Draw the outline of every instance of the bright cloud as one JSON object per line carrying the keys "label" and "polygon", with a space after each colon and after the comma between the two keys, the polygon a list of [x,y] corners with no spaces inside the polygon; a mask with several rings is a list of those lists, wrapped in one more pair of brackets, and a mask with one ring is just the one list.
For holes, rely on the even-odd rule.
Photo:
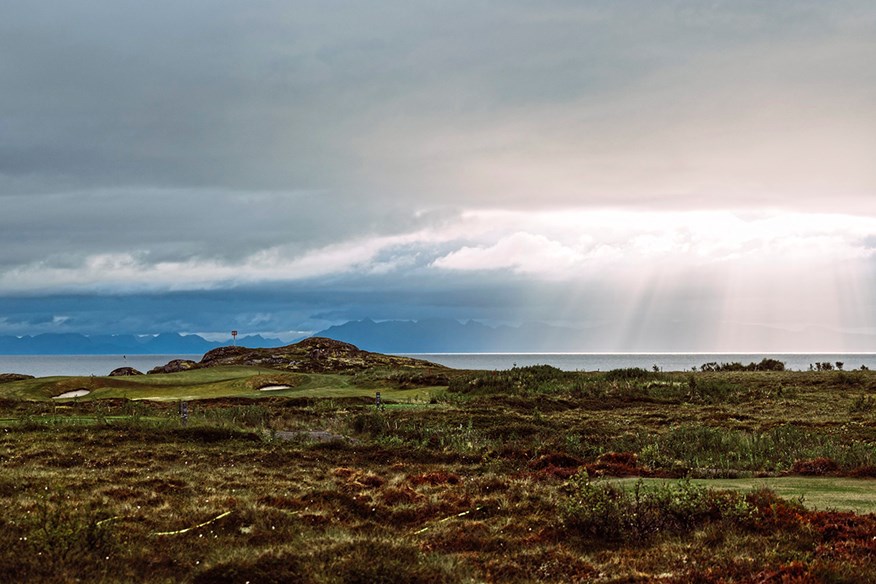
{"label": "bright cloud", "polygon": [[573,267],[581,262],[582,256],[577,251],[566,246],[543,235],[535,235],[523,232],[517,232],[501,239],[490,247],[463,247],[440,258],[433,262],[434,267],[459,270],[497,270],[510,269],[516,272],[535,275],[550,275]]}
{"label": "bright cloud", "polygon": [[844,215],[777,213],[744,214],[725,212],[653,212],[573,210],[537,213],[486,210],[470,211],[436,226],[393,236],[362,237],[304,251],[292,246],[272,246],[235,261],[193,257],[179,261],[151,261],[150,253],[140,252],[89,255],[78,262],[62,255],[0,273],[0,288],[19,292],[59,289],[187,290],[231,284],[306,280],[323,277],[368,274],[386,277],[416,271],[461,272],[506,272],[534,279],[563,280],[616,279],[619,287],[631,275],[660,270],[675,272],[688,269],[786,270],[799,267],[864,261],[875,253],[876,219]]}
{"label": "bright cloud", "polygon": [[575,278],[598,271],[601,278],[608,272],[635,272],[659,266],[674,270],[728,263],[749,267],[769,266],[774,269],[793,264],[822,264],[866,259],[875,253],[868,241],[876,234],[876,219],[841,215],[778,213],[756,215],[751,217],[727,212],[690,212],[568,211],[564,213],[527,214],[503,212],[469,213],[466,218],[470,229],[482,228],[481,237],[494,236],[497,224],[514,232],[475,246],[467,246],[438,258],[433,264],[436,268],[465,271],[507,269],[520,273],[561,278]]}

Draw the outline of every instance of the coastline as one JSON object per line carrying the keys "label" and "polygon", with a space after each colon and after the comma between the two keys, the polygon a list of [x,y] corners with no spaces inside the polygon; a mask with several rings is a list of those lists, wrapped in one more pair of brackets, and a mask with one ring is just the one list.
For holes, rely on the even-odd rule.
{"label": "coastline", "polygon": [[[500,370],[535,365],[550,365],[566,371],[603,371],[634,367],[651,370],[655,366],[664,371],[689,371],[711,362],[721,363],[738,362],[745,364],[771,358],[784,362],[787,370],[804,371],[816,362],[842,363],[845,370],[860,369],[862,365],[876,371],[876,353],[678,353],[484,353],[396,353],[397,355],[423,359],[458,369]],[[126,355],[0,355],[0,372],[28,374],[38,376],[106,375],[115,368],[129,366],[144,372],[175,359],[201,360],[201,354],[130,354]]]}

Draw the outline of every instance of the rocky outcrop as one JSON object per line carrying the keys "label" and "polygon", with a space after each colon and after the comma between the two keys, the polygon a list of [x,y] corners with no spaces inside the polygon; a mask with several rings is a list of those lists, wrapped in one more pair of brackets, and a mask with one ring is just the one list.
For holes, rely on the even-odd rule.
{"label": "rocky outcrop", "polygon": [[0,373],[0,383],[4,383],[23,380],[30,379],[34,379],[34,376],[30,375],[13,373]]}
{"label": "rocky outcrop", "polygon": [[148,371],[148,374],[174,373],[194,369],[199,367],[199,364],[191,360],[179,359],[175,359],[162,366],[158,366]]}
{"label": "rocky outcrop", "polygon": [[261,366],[267,368],[298,372],[346,372],[359,371],[376,367],[385,367],[403,369],[446,368],[428,361],[364,351],[352,344],[321,337],[312,337],[297,343],[279,348],[259,349],[251,349],[243,347],[221,347],[206,353],[198,365],[202,367],[233,365]]}
{"label": "rocky outcrop", "polygon": [[121,367],[116,369],[109,373],[109,376],[113,377],[118,376],[133,376],[142,375],[144,374],[140,371],[131,367]]}
{"label": "rocky outcrop", "polygon": [[296,372],[354,372],[379,367],[408,370],[415,369],[435,369],[446,370],[446,367],[423,360],[364,351],[351,344],[321,337],[311,337],[300,342],[282,347],[254,349],[244,347],[232,346],[221,347],[210,351],[204,355],[200,362],[175,360],[162,367],[153,368],[149,373],[170,373],[197,368],[223,366],[249,366]]}

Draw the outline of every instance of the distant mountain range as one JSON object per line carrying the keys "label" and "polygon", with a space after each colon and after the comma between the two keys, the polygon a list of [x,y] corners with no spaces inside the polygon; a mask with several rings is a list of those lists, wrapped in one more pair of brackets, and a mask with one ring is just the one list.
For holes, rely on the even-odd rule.
{"label": "distant mountain range", "polygon": [[[331,327],[313,335],[351,343],[365,350],[386,353],[495,352],[559,351],[569,350],[569,340],[580,335],[580,331],[539,324],[531,324],[515,327],[504,326],[494,327],[472,321],[464,323],[450,319],[428,319],[417,321],[376,321],[365,319]],[[47,333],[34,336],[0,336],[0,354],[57,354],[80,355],[111,354],[202,354],[217,347],[231,345],[231,340],[216,342],[209,341],[196,334],[183,335],[175,333],[167,333],[156,335],[102,335],[88,336],[74,333],[58,334]],[[289,341],[253,335],[237,338],[238,345],[254,348],[269,348],[282,346],[298,340]]]}
{"label": "distant mountain range", "polygon": [[496,352],[560,352],[581,349],[582,330],[558,327],[537,323],[524,324],[518,327],[504,326],[493,327],[474,321],[463,323],[450,319],[426,319],[418,321],[376,321],[365,319],[331,327],[316,334],[356,345],[366,350],[387,353]]}
{"label": "distant mountain range", "polygon": [[[717,352],[772,352],[830,352],[829,347],[839,347],[841,351],[873,352],[876,347],[876,336],[814,327],[808,327],[797,331],[759,325],[737,325],[730,329],[739,339],[755,339],[761,346],[746,347],[716,346],[703,336],[704,331],[662,330],[645,332],[634,338],[620,339],[607,327],[580,329],[533,323],[518,326],[489,326],[475,321],[461,322],[451,319],[426,319],[418,321],[376,321],[365,319],[331,327],[313,335],[351,343],[367,351],[386,353],[547,352],[600,352],[621,350],[639,352],[689,352],[693,350]],[[196,335],[167,333],[152,336],[118,335],[44,334],[24,337],[0,336],[0,354],[202,354],[217,347],[231,345],[231,339],[214,343]],[[237,338],[237,345],[253,348],[269,348],[283,346],[302,339],[289,341],[252,335]]]}
{"label": "distant mountain range", "polygon": [[[34,336],[0,336],[0,354],[18,355],[31,354],[65,354],[69,355],[132,354],[201,354],[218,347],[232,344],[230,339],[224,342],[211,342],[196,334],[186,335],[171,333],[144,336],[132,335],[104,335],[88,336],[74,333],[60,334],[47,333]],[[254,335],[237,338],[237,344],[253,348],[277,347],[288,344],[278,339],[265,338],[260,335]]]}

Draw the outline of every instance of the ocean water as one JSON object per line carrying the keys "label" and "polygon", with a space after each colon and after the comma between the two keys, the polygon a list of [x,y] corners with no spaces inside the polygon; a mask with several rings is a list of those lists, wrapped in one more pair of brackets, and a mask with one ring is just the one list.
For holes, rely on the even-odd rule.
{"label": "ocean water", "polygon": [[501,370],[532,365],[547,364],[566,371],[603,371],[632,367],[638,367],[650,370],[655,366],[664,371],[688,371],[709,362],[726,363],[739,362],[743,364],[760,361],[765,358],[772,358],[784,362],[788,370],[808,370],[810,365],[819,362],[842,363],[845,370],[859,369],[862,365],[876,371],[876,354],[872,353],[670,353],[503,353],[438,353],[434,354],[407,354],[410,356],[461,369]]}
{"label": "ocean water", "polygon": [[[815,362],[843,362],[845,370],[859,369],[862,365],[876,371],[876,353],[752,353],[746,354],[720,353],[440,353],[436,354],[406,354],[411,356],[459,369],[501,370],[531,365],[546,364],[568,371],[606,371],[619,368],[638,367],[650,370],[655,366],[664,371],[688,371],[709,362],[739,362],[746,364],[768,358],[773,358],[784,362],[787,368],[793,370],[806,370]],[[172,359],[185,359],[200,360],[201,355],[0,355],[0,373],[19,373],[37,376],[76,375],[91,375],[102,376],[119,367],[129,366],[144,372],[156,366],[165,364]]]}
{"label": "ocean water", "polygon": [[90,375],[104,376],[113,370],[120,367],[132,367],[144,373],[156,366],[163,365],[174,359],[189,359],[197,361],[201,359],[202,355],[0,355],[0,373],[16,373],[32,375],[39,377],[50,376],[86,376]]}

